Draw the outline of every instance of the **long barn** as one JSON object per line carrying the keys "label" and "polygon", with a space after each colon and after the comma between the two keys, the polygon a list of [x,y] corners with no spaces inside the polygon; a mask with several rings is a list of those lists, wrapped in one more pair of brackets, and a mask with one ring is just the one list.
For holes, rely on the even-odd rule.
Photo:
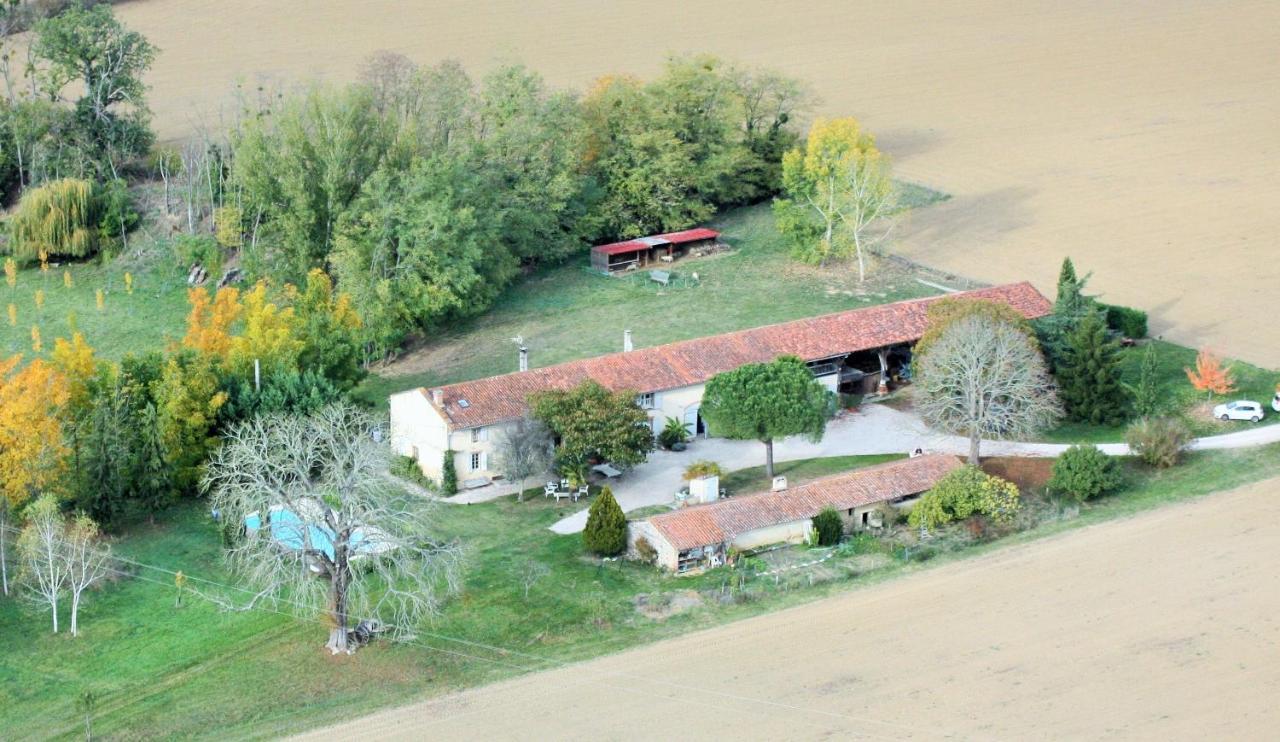
{"label": "long barn", "polygon": [[[807,363],[817,379],[833,391],[875,389],[897,368],[907,368],[911,348],[926,330],[928,306],[943,297],[930,297],[869,307],[646,348],[630,349],[629,331],[621,352],[438,387],[414,389],[390,396],[392,444],[397,453],[414,458],[425,475],[439,482],[445,451],[452,451],[459,478],[470,486],[483,486],[498,477],[492,456],[494,432],[526,414],[528,396],[544,390],[569,389],[590,378],[611,391],[628,390],[636,394],[637,403],[648,412],[655,435],[672,418],[682,421],[694,436],[712,436],[699,412],[705,382],[715,375],[748,363],[767,362],[783,355],[795,355]],[[1052,304],[1029,283],[1023,282],[952,294],[948,296],[1005,303],[1029,319],[1048,315]]]}

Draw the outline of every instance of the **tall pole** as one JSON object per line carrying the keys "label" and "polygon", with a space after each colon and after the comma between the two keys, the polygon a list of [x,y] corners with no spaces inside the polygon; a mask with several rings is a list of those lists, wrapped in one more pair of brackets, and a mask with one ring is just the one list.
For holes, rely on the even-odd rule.
{"label": "tall pole", "polygon": [[254,363],[254,374],[255,392],[260,392],[260,360],[255,358]]}

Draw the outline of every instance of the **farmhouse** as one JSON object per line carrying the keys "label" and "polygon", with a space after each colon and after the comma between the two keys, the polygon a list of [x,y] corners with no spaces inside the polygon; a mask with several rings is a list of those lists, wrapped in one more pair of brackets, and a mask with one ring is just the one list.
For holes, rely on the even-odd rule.
{"label": "farmhouse", "polygon": [[715,245],[720,235],[717,231],[706,228],[697,228],[681,231],[637,238],[625,241],[595,246],[591,250],[591,263],[593,270],[607,274],[640,268],[655,263],[670,263],[692,250]]}
{"label": "farmhouse", "polygon": [[[452,450],[458,478],[469,486],[481,486],[495,479],[492,445],[496,429],[526,414],[528,396],[544,390],[569,389],[590,378],[611,391],[634,390],[656,433],[672,418],[681,420],[693,435],[710,435],[699,412],[704,385],[712,376],[748,363],[767,362],[783,355],[795,355],[806,361],[816,377],[832,391],[864,392],[884,386],[895,372],[906,373],[911,347],[927,329],[927,309],[939,296],[880,305],[647,348],[631,349],[629,332],[625,333],[622,352],[428,389],[419,388],[390,396],[391,436],[395,452],[415,459],[425,475],[439,481],[445,452]],[[950,295],[1006,303],[1030,319],[1048,314],[1052,304],[1031,285],[1023,282]],[[521,367],[527,362],[521,350]]]}
{"label": "farmhouse", "polygon": [[779,543],[800,543],[808,538],[812,527],[811,519],[828,506],[838,511],[848,531],[880,526],[884,510],[902,507],[935,485],[943,476],[962,465],[959,459],[952,455],[931,454],[891,462],[813,481],[792,489],[726,499],[664,513],[628,524],[628,553],[638,557],[636,545],[643,538],[653,547],[659,567],[680,573],[724,564],[730,549],[741,551]]}

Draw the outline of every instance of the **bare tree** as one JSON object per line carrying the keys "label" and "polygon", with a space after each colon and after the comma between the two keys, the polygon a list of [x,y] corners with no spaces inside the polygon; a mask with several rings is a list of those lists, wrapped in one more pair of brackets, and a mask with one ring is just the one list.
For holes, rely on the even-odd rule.
{"label": "bare tree", "polygon": [[986,438],[1024,438],[1055,424],[1063,416],[1054,384],[1038,347],[1024,331],[1008,323],[987,316],[971,315],[953,321],[918,360],[917,408],[927,423],[946,432],[969,436],[969,463],[978,465],[981,439]]}
{"label": "bare tree", "polygon": [[528,600],[530,590],[535,583],[550,574],[550,570],[545,564],[532,560],[525,562],[520,575],[521,583],[523,587],[524,600]]}
{"label": "bare tree", "polygon": [[64,526],[63,541],[63,557],[66,563],[67,581],[71,596],[71,636],[78,636],[78,612],[85,590],[102,580],[110,569],[111,556],[109,547],[101,543],[99,525],[90,518],[81,514]]}
{"label": "bare tree", "polygon": [[373,97],[375,107],[382,114],[395,113],[402,117],[416,113],[419,107],[420,92],[418,85],[419,67],[404,54],[383,50],[372,53],[362,61],[357,76],[360,83],[368,87]]}
{"label": "bare tree", "polygon": [[8,533],[10,526],[12,507],[7,497],[0,496],[0,588],[5,596],[9,595],[8,562]]}
{"label": "bare tree", "polygon": [[839,211],[839,217],[852,240],[859,271],[859,281],[865,280],[865,253],[873,249],[887,239],[894,225],[892,221],[881,221],[896,210],[898,192],[892,182],[887,160],[877,152],[853,160],[843,172],[847,196]]}
{"label": "bare tree", "polygon": [[459,589],[460,545],[434,537],[431,501],[389,495],[384,478],[389,450],[376,434],[382,423],[349,404],[340,402],[310,416],[282,415],[260,416],[232,428],[209,463],[203,484],[220,516],[247,528],[227,554],[234,569],[258,591],[258,597],[285,604],[302,614],[327,613],[332,627],[327,646],[334,653],[355,651],[347,642],[354,615],[381,621],[393,635],[409,636],[423,619],[438,612],[443,598]]}
{"label": "bare tree", "polygon": [[18,547],[22,560],[22,582],[30,599],[37,604],[48,605],[51,612],[53,633],[58,633],[58,605],[60,599],[67,589],[69,580],[66,560],[63,553],[63,540],[64,522],[55,499],[47,495],[39,498],[27,509],[27,522],[19,536]]}
{"label": "bare tree", "polygon": [[532,477],[547,472],[552,464],[554,445],[550,430],[540,421],[524,415],[514,423],[499,430],[495,438],[495,454],[497,470],[509,481],[520,487],[517,497],[518,501],[522,501],[525,481]]}

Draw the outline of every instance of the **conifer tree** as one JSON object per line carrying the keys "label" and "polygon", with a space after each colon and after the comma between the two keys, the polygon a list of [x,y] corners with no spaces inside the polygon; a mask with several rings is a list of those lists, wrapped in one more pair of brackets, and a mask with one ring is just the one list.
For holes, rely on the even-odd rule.
{"label": "conifer tree", "polygon": [[1094,312],[1085,316],[1077,328],[1067,335],[1063,354],[1057,370],[1061,399],[1070,419],[1099,425],[1117,425],[1127,417],[1130,407],[1129,393],[1121,381],[1120,347],[1118,342],[1107,337],[1105,322],[1100,313]]}
{"label": "conifer tree", "polygon": [[586,526],[583,532],[584,547],[590,552],[603,556],[614,556],[621,553],[626,548],[627,526],[625,514],[614,497],[610,488],[606,486],[590,507]]}
{"label": "conifer tree", "polygon": [[1134,404],[1134,412],[1141,417],[1154,416],[1159,412],[1160,404],[1158,385],[1158,370],[1154,344],[1149,344],[1144,352],[1141,364],[1139,380],[1133,392]]}

